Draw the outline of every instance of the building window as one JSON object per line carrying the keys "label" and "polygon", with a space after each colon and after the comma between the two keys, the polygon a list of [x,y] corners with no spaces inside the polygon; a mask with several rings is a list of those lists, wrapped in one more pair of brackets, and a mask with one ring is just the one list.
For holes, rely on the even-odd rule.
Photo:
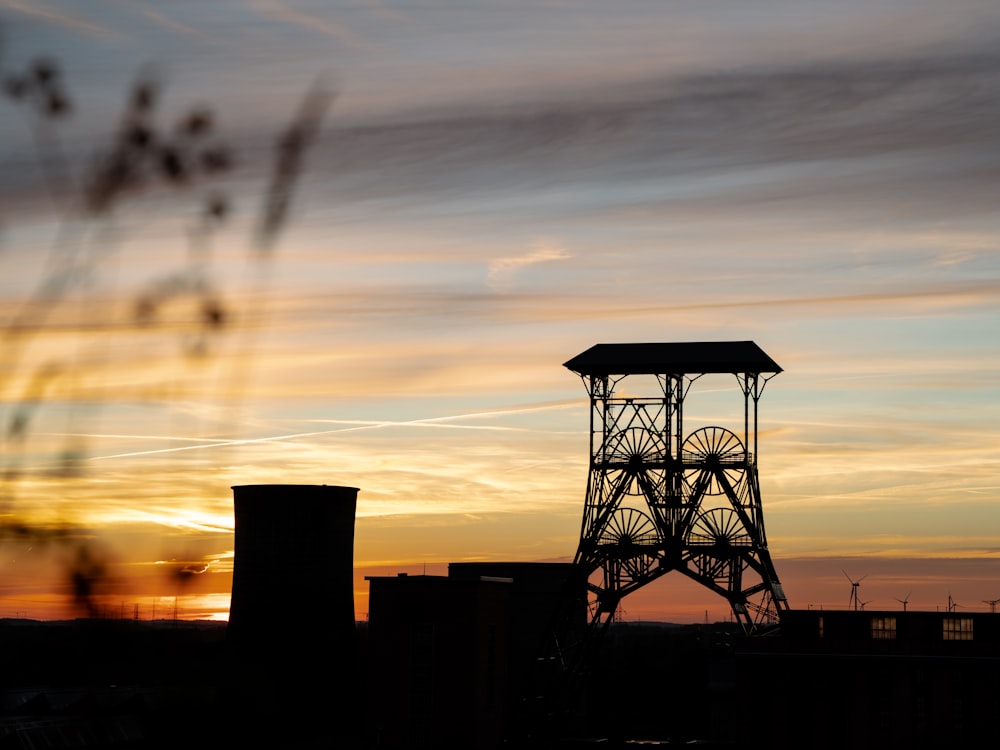
{"label": "building window", "polygon": [[818,627],[818,637],[823,639],[824,635],[824,618],[821,614],[817,619]]}
{"label": "building window", "polygon": [[896,639],[896,618],[891,616],[871,617],[871,637],[874,639]]}
{"label": "building window", "polygon": [[973,640],[973,622],[972,618],[966,617],[946,617],[943,621],[943,640]]}

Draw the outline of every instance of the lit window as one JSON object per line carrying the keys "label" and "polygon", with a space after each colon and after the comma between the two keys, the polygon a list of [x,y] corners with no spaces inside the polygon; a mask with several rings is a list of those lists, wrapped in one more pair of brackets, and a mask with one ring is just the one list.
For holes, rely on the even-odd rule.
{"label": "lit window", "polygon": [[973,640],[973,622],[972,618],[964,617],[946,617],[943,621],[943,640]]}
{"label": "lit window", "polygon": [[896,618],[891,616],[880,616],[871,618],[871,637],[874,639],[896,639]]}
{"label": "lit window", "polygon": [[821,614],[818,618],[818,637],[823,639],[824,635],[824,618]]}

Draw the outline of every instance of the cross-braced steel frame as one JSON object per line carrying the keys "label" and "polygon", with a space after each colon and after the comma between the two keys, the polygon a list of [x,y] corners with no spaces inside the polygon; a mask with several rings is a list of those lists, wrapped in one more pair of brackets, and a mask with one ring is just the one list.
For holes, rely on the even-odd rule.
{"label": "cross-braced steel frame", "polygon": [[616,395],[629,373],[620,376],[582,374],[591,402],[591,449],[590,470],[579,545],[574,564],[587,580],[591,626],[603,627],[613,619],[624,597],[671,571],[680,572],[726,599],[745,632],[753,634],[777,623],[779,611],[789,607],[767,548],[756,462],[758,400],[768,379],[757,372],[735,373],[744,398],[743,437],[721,426],[704,426],[684,436],[683,405],[690,388],[703,374],[671,373],[655,375],[660,392],[653,396]]}
{"label": "cross-braced steel frame", "polygon": [[[580,710],[577,700],[596,645],[627,595],[675,570],[724,598],[747,635],[768,631],[789,607],[767,548],[756,462],[758,406],[765,385],[781,368],[751,341],[668,344],[599,344],[564,364],[582,377],[590,399],[590,456],[588,481],[579,543],[565,596],[555,611],[543,655],[535,662],[539,670],[532,706],[538,721]],[[734,431],[720,426],[701,426],[686,433],[684,406],[692,386],[706,374],[734,375],[743,399],[742,423]]]}

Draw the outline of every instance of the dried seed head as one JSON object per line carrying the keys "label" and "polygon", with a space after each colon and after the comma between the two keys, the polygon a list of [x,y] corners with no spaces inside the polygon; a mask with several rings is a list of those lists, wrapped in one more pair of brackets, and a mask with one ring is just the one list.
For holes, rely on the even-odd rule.
{"label": "dried seed head", "polygon": [[230,169],[233,165],[233,161],[230,152],[224,148],[220,147],[216,147],[202,152],[201,157],[201,165],[205,172],[209,174],[214,174],[224,172]]}
{"label": "dried seed head", "polygon": [[225,196],[217,195],[210,196],[206,202],[205,208],[206,214],[209,218],[215,221],[220,222],[228,216],[229,210],[229,203]]}
{"label": "dried seed head", "polygon": [[155,139],[155,134],[152,129],[142,122],[136,121],[127,129],[124,139],[127,145],[131,148],[140,152],[149,149],[153,146]]}
{"label": "dried seed head", "polygon": [[207,328],[219,329],[225,326],[227,317],[226,310],[218,300],[209,298],[203,301],[201,313],[203,322]]}
{"label": "dried seed head", "polygon": [[205,108],[199,108],[191,111],[183,121],[180,128],[183,133],[190,137],[198,137],[209,133],[213,127],[213,117],[211,112]]}
{"label": "dried seed head", "polygon": [[156,103],[157,89],[153,83],[148,81],[141,81],[136,84],[133,90],[132,97],[132,109],[136,112],[147,112],[153,109]]}
{"label": "dried seed head", "polygon": [[53,60],[45,58],[41,58],[36,60],[32,67],[32,74],[37,82],[45,86],[49,85],[59,77],[59,71],[58,66]]}
{"label": "dried seed head", "polygon": [[176,184],[184,183],[188,176],[186,167],[181,154],[175,147],[167,146],[161,149],[159,157],[159,164],[162,174],[167,180]]}
{"label": "dried seed head", "polygon": [[10,99],[18,101],[24,98],[30,89],[31,83],[18,76],[11,76],[4,80],[4,90],[6,94]]}
{"label": "dried seed head", "polygon": [[56,91],[51,91],[46,101],[46,111],[49,116],[55,119],[69,115],[72,109],[70,101],[60,92]]}

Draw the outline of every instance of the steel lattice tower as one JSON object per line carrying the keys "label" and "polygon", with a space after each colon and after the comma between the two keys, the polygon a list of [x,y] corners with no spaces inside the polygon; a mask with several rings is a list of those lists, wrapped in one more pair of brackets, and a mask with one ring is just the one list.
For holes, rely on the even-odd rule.
{"label": "steel lattice tower", "polygon": [[[590,470],[579,545],[575,558],[576,578],[588,591],[591,634],[609,624],[625,596],[671,571],[677,571],[725,598],[746,633],[758,633],[777,623],[779,613],[789,607],[767,548],[756,462],[758,403],[765,384],[782,369],[752,341],[650,344],[598,344],[564,364],[583,378],[591,404]],[[684,401],[696,380],[709,373],[734,374],[743,396],[742,435],[720,426],[703,426],[685,433]],[[657,392],[641,396],[630,391],[638,380]]]}

